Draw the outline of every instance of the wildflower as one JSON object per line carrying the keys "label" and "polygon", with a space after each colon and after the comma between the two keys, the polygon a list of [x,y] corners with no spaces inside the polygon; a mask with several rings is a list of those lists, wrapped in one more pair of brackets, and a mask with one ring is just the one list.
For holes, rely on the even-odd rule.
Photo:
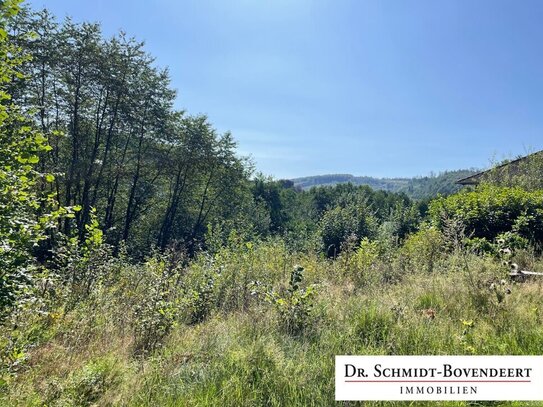
{"label": "wildflower", "polygon": [[472,320],[461,320],[462,324],[467,327],[470,328],[474,326],[474,321]]}
{"label": "wildflower", "polygon": [[469,345],[465,347],[466,351],[473,354],[477,351],[476,350],[473,346]]}

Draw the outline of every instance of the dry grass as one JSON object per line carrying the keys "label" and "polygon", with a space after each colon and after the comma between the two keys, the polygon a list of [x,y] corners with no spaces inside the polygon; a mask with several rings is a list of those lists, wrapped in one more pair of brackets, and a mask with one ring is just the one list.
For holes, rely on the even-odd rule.
{"label": "dry grass", "polygon": [[[128,307],[140,295],[123,282],[127,291],[121,292],[118,287],[105,287],[90,300],[81,302],[75,309],[38,328],[46,332],[36,346],[27,348],[27,359],[4,387],[0,399],[2,405],[25,406],[128,405],[147,406],[261,406],[334,405],[333,369],[335,354],[543,354],[542,281],[513,284],[508,281],[498,289],[512,291],[501,299],[491,284],[501,281],[504,272],[498,260],[465,254],[448,254],[439,259],[432,273],[412,271],[396,272],[399,277],[387,284],[383,274],[400,263],[388,264],[390,257],[380,258],[362,271],[342,259],[332,262],[311,254],[288,254],[282,245],[263,244],[250,254],[225,256],[212,266],[247,274],[249,281],[263,277],[279,289],[285,285],[287,265],[302,264],[307,269],[304,284],[318,284],[318,293],[308,328],[302,336],[291,336],[281,330],[279,316],[270,305],[252,298],[248,307],[223,308],[221,303],[215,303],[212,312],[203,323],[189,325],[177,320],[162,345],[149,355],[138,356],[133,353],[133,330],[129,327],[134,316]],[[38,317],[22,325],[19,330],[37,329]],[[353,278],[353,272],[365,272],[367,279]],[[364,405],[408,405],[404,403],[376,403]],[[205,269],[203,262],[194,266],[195,271]],[[491,405],[521,405],[516,402]],[[531,259],[537,267],[541,260]],[[448,403],[460,406],[468,403]]]}

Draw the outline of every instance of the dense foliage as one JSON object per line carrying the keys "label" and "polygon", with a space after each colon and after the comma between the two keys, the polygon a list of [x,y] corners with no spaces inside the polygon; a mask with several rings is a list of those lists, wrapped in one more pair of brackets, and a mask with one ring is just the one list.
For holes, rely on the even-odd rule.
{"label": "dense foliage", "polygon": [[145,251],[152,243],[163,248],[174,242],[183,242],[193,252],[202,240],[208,222],[233,215],[239,207],[233,203],[242,200],[248,167],[235,153],[235,143],[230,134],[218,135],[205,116],[191,116],[172,108],[176,93],[171,88],[167,70],[157,68],[152,57],[144,51],[143,44],[121,33],[107,40],[102,37],[99,24],[77,24],[69,20],[59,24],[47,11],[37,12],[24,10],[11,27],[12,42],[27,50],[31,57],[23,66],[25,77],[13,85],[14,99],[37,108],[32,111],[36,123],[42,132],[62,134],[51,139],[52,152],[43,157],[43,166],[57,177],[48,189],[56,193],[61,206],[80,205],[75,221],[66,221],[62,230],[69,235],[75,230],[83,238],[84,226],[90,219],[91,207],[96,209],[108,242],[118,245],[120,241],[127,241],[133,250]]}
{"label": "dense foliage", "polygon": [[40,153],[51,149],[45,136],[34,128],[31,120],[25,113],[24,109],[13,100],[8,88],[15,79],[24,77],[19,68],[26,59],[25,51],[7,40],[7,26],[18,10],[18,1],[6,1],[0,5],[0,188],[0,323],[30,282],[33,268],[31,250],[44,236],[45,229],[52,226],[53,217],[51,213],[46,213],[46,209],[51,209],[52,197],[39,193],[39,186],[53,181],[54,177],[50,174],[39,173],[38,166]]}
{"label": "dense foliage", "polygon": [[529,192],[519,187],[511,188],[485,185],[472,191],[467,191],[445,198],[436,199],[430,205],[429,214],[437,225],[443,225],[443,220],[453,218],[458,220],[464,225],[467,235],[492,240],[502,233],[513,232],[536,243],[543,243],[543,190]]}

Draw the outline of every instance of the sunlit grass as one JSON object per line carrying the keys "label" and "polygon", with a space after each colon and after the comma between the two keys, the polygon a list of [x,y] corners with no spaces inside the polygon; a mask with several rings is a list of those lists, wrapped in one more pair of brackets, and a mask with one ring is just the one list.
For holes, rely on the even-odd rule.
{"label": "sunlit grass", "polygon": [[[40,338],[34,347],[26,349],[27,357],[2,388],[0,404],[62,406],[75,405],[194,406],[334,406],[334,356],[344,354],[422,355],[503,354],[543,354],[543,293],[542,284],[536,281],[520,284],[504,283],[511,291],[500,303],[489,285],[491,280],[502,277],[503,272],[497,260],[464,254],[450,254],[440,259],[432,272],[407,272],[395,283],[383,283],[380,275],[386,267],[378,261],[365,271],[368,279],[352,279],[352,265],[341,259],[332,262],[317,255],[288,253],[283,245],[265,243],[244,256],[222,254],[221,264],[226,282],[235,272],[251,281],[261,279],[280,289],[285,286],[291,264],[302,264],[306,267],[304,284],[317,284],[318,293],[308,328],[300,335],[290,335],[282,329],[279,316],[272,306],[249,295],[248,302],[236,296],[230,284],[221,288],[230,303],[216,303],[211,315],[203,322],[194,324],[176,323],[162,345],[149,355],[139,356],[133,354],[133,333],[130,328],[130,315],[126,308],[132,294],[116,286],[104,289],[69,312],[31,318],[20,328],[21,332],[39,331]],[[372,402],[363,405],[434,405],[430,403]],[[527,405],[527,403],[475,403],[474,405]],[[450,402],[451,406],[471,405],[463,402]],[[202,270],[204,263],[194,264],[194,270]]]}

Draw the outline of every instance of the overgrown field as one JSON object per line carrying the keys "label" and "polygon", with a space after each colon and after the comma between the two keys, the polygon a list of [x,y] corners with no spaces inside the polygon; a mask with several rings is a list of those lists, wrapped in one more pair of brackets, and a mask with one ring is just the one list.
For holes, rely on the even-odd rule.
{"label": "overgrown field", "polygon": [[[543,354],[543,282],[512,283],[507,277],[509,269],[499,257],[475,255],[465,250],[445,248],[443,239],[436,239],[436,232],[430,229],[407,240],[402,247],[367,241],[331,260],[313,252],[293,253],[281,239],[246,244],[235,239],[214,254],[202,254],[190,263],[177,254],[151,256],[145,264],[132,265],[125,259],[110,257],[105,249],[96,250],[78,272],[89,277],[68,288],[51,279],[39,289],[49,293],[41,304],[28,304],[33,313],[22,311],[12,319],[12,332],[2,334],[2,343],[8,350],[2,355],[9,368],[2,372],[0,404],[28,406],[117,405],[158,406],[325,406],[334,404],[334,355],[349,354],[437,355],[442,354]],[[541,270],[543,261],[528,250],[518,250],[512,258],[523,268]],[[477,405],[523,405],[527,403],[481,403]],[[408,405],[382,402],[365,405]]]}
{"label": "overgrown field", "polygon": [[[455,192],[452,177],[430,178],[409,193],[428,198],[416,201],[404,195],[349,184],[300,190],[290,180],[278,180],[256,173],[251,159],[241,156],[231,133],[220,134],[206,117],[179,110],[167,70],[159,68],[140,42],[123,33],[105,38],[99,24],[58,21],[48,10],[36,11],[16,0],[0,0],[0,406],[334,406],[334,356],[345,354],[372,355],[539,355],[543,354],[543,280],[512,282],[508,274],[515,270],[543,271],[543,155],[540,151],[511,166],[501,165],[480,178],[481,184],[449,196],[434,196],[435,190]],[[480,403],[472,405],[528,405],[524,403]],[[369,405],[414,404],[382,402]]]}

